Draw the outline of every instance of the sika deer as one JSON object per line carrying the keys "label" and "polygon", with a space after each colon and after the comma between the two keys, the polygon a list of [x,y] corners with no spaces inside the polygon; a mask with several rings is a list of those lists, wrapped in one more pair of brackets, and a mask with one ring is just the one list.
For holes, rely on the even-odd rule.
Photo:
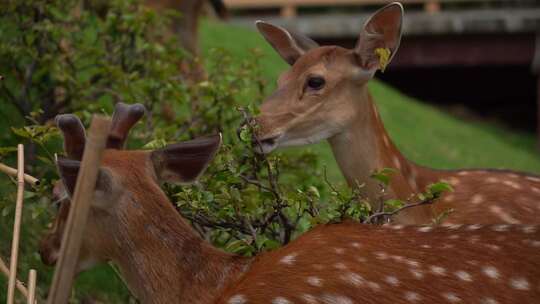
{"label": "sika deer", "polygon": [[387,49],[391,52],[388,61],[395,55],[401,40],[403,9],[400,3],[393,3],[377,11],[364,25],[355,48],[351,50],[335,46],[318,46],[314,41],[304,36],[264,22],[258,22],[257,27],[265,38],[292,67],[280,76],[277,90],[261,105],[261,113],[256,119],[260,126],[258,137],[262,145],[262,152],[268,153],[279,147],[310,144],[325,139],[329,141],[338,164],[349,185],[354,188],[360,182],[366,185],[359,190],[374,203],[379,193],[378,183],[369,177],[374,170],[390,167],[400,172],[393,175],[389,190],[390,196],[405,200],[415,193],[423,191],[428,184],[442,180],[448,181],[456,191],[445,195],[435,205],[410,208],[396,217],[396,222],[412,224],[428,223],[437,215],[451,208],[452,212],[445,223],[538,223],[540,216],[540,177],[519,172],[483,169],[446,171],[422,167],[406,159],[391,141],[385,129],[368,89],[367,84],[382,64],[376,49]]}
{"label": "sika deer", "polygon": [[[348,304],[357,303],[532,303],[540,301],[540,226],[501,225],[488,227],[473,226],[432,227],[375,226],[352,223],[321,225],[282,248],[253,258],[246,258],[222,252],[200,238],[189,225],[176,211],[157,183],[162,180],[191,182],[202,172],[217,150],[221,139],[217,136],[174,145],[155,151],[120,151],[130,127],[139,117],[137,106],[129,108],[120,105],[118,109],[128,114],[115,114],[110,149],[105,151],[79,261],[79,270],[86,269],[99,262],[111,261],[118,266],[131,291],[144,303],[236,304],[251,303],[289,304],[294,303]],[[71,160],[61,158],[57,165],[65,186],[72,194],[78,169],[81,147],[85,143],[83,126],[74,115],[60,116],[57,121],[65,139],[65,149]],[[63,200],[56,221],[56,229],[41,242],[41,256],[49,264],[53,264],[60,245],[58,241],[63,231],[62,224],[69,210],[69,200]]]}

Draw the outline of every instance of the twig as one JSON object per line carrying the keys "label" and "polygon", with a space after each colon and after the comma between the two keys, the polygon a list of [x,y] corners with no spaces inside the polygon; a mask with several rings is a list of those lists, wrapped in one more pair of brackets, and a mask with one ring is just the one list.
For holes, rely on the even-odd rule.
{"label": "twig", "polygon": [[377,219],[379,217],[385,217],[387,218],[393,216],[402,211],[406,209],[423,205],[427,205],[432,204],[438,199],[438,196],[434,196],[433,198],[423,200],[417,203],[407,204],[393,211],[389,212],[378,212],[371,215],[362,222],[365,223],[373,223],[373,220]]}
{"label": "twig", "polygon": [[28,286],[28,295],[27,299],[28,299],[27,303],[30,304],[35,304],[36,302],[35,298],[36,294],[36,289],[37,273],[35,269],[30,269],[29,273]]}
{"label": "twig", "polygon": [[[28,291],[24,284],[18,280],[16,282],[16,287],[22,295],[26,298],[28,297]],[[9,270],[6,263],[2,259],[0,256],[0,272],[2,272],[8,279],[9,277],[10,272]]]}
{"label": "twig", "polygon": [[[2,163],[0,163],[0,172],[2,172],[8,175],[13,177],[17,176],[17,169],[12,168]],[[30,175],[25,173],[24,176],[24,181],[32,185],[32,186],[36,186],[40,183],[39,179],[36,178]]]}
{"label": "twig", "polygon": [[67,303],[70,295],[79,255],[82,238],[84,232],[97,179],[102,156],[111,124],[110,120],[100,116],[93,116],[88,138],[83,155],[83,157],[75,188],[70,210],[62,239],[59,259],[55,271],[47,303],[52,304],[63,304]]}
{"label": "twig", "polygon": [[15,218],[14,222],[12,244],[11,248],[10,271],[8,286],[8,291],[7,304],[13,304],[14,302],[17,270],[19,245],[20,239],[20,227],[22,219],[22,213],[24,193],[24,146],[20,143],[18,146],[18,165],[17,184],[18,184],[16,201]]}

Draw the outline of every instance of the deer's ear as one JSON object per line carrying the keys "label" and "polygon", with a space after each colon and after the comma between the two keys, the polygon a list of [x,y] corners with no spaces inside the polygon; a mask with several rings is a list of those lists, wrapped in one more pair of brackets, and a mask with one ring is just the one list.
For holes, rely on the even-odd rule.
{"label": "deer's ear", "polygon": [[399,46],[402,33],[403,7],[399,2],[394,2],[380,9],[371,16],[366,22],[361,32],[354,51],[362,68],[366,70],[370,70],[377,69],[380,64],[380,59],[375,50],[379,48],[390,50],[390,54],[386,64],[390,62],[395,54]]}
{"label": "deer's ear", "polygon": [[221,141],[221,134],[218,135],[196,139],[189,141],[170,145],[162,149],[151,152],[151,157],[157,178],[161,181],[184,183],[193,183],[202,174],[214,157],[220,147]]}
{"label": "deer's ear", "polygon": [[318,47],[318,44],[307,36],[297,33],[288,31],[281,27],[277,26],[261,21],[257,21],[256,24],[258,30],[287,63],[293,65],[297,59],[309,50]]}
{"label": "deer's ear", "polygon": [[[81,161],[79,161],[63,158],[59,158],[57,161],[57,167],[62,181],[64,186],[70,197],[72,197],[74,193],[78,174],[80,170]],[[101,196],[110,196],[111,191],[113,182],[111,174],[106,169],[100,168],[98,174],[96,184],[94,201],[102,201]]]}

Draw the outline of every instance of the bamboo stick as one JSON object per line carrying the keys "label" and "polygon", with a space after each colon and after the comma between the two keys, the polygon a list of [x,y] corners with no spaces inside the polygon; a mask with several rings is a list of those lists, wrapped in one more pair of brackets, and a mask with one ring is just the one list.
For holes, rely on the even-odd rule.
{"label": "bamboo stick", "polygon": [[99,167],[110,127],[110,120],[96,114],[93,118],[85,148],[82,161],[77,180],[69,214],[62,240],[59,259],[55,271],[47,303],[52,304],[63,304],[67,303],[70,295],[79,255],[83,232],[86,225],[88,215],[97,179]]}
{"label": "bamboo stick", "polygon": [[[16,287],[22,295],[26,298],[28,297],[28,291],[24,284],[18,280],[16,282]],[[10,274],[9,267],[8,269],[7,265],[1,257],[0,258],[0,272],[3,273],[8,279]]]}
{"label": "bamboo stick", "polygon": [[28,286],[28,295],[27,299],[28,299],[27,303],[30,304],[35,304],[36,302],[36,289],[37,277],[37,273],[35,269],[30,269],[29,273]]}
{"label": "bamboo stick", "polygon": [[[12,168],[2,163],[0,163],[0,172],[2,172],[10,176],[16,177],[17,175],[17,169]],[[33,186],[36,186],[40,183],[39,179],[27,174],[24,174],[24,179],[25,181]]]}
{"label": "bamboo stick", "polygon": [[10,269],[8,288],[7,304],[14,304],[16,281],[18,259],[18,255],[20,236],[20,227],[22,219],[22,214],[24,191],[24,146],[21,144],[18,145],[18,164],[17,185],[18,183],[17,193],[15,215],[11,250]]}

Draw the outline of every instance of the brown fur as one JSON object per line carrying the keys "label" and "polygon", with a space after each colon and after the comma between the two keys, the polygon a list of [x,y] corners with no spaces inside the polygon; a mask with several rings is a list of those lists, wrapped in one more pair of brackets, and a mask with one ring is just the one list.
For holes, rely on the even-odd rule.
{"label": "brown fur", "polygon": [[[459,303],[486,303],[490,299],[498,301],[492,303],[534,303],[540,299],[540,256],[530,240],[540,238],[540,232],[524,233],[523,226],[494,226],[488,227],[466,226],[458,228],[438,228],[425,232],[417,231],[428,228],[390,226],[382,227],[352,223],[344,223],[332,225],[322,225],[305,234],[287,246],[257,258],[243,278],[223,295],[218,303],[452,303],[445,297],[451,293],[459,299]],[[530,289],[526,291],[512,289],[511,282],[518,278],[525,279]],[[496,269],[498,278],[491,278],[485,273],[486,269]],[[232,302],[236,295],[236,300],[242,296],[245,301]],[[415,296],[417,300],[408,299]]]}

